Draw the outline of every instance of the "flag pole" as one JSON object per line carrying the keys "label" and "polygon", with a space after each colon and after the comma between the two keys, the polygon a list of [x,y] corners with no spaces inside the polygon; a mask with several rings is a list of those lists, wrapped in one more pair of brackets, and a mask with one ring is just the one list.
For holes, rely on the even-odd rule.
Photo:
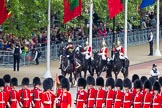
{"label": "flag pole", "polygon": [[92,48],[92,32],[93,18],[93,0],[90,0],[90,21],[89,34],[89,44]]}
{"label": "flag pole", "polygon": [[113,19],[113,31],[112,44],[111,57],[113,57],[113,53],[115,53],[113,51],[115,43],[115,16]]}
{"label": "flag pole", "polygon": [[128,57],[127,54],[127,27],[128,21],[127,23],[128,19],[128,0],[125,0],[125,28],[124,33],[125,31],[124,40],[124,48],[125,52],[124,50],[124,56],[127,57]]}
{"label": "flag pole", "polygon": [[160,28],[159,30],[160,22],[159,23],[160,17],[159,19],[160,15],[159,17],[160,9],[160,2],[161,1],[157,0],[157,30],[156,43],[156,49],[154,55],[155,56],[161,56],[161,53],[159,49],[159,32]]}
{"label": "flag pole", "polygon": [[50,71],[50,4],[51,0],[48,0],[48,21],[47,34],[47,69],[43,76],[43,78],[52,78]]}

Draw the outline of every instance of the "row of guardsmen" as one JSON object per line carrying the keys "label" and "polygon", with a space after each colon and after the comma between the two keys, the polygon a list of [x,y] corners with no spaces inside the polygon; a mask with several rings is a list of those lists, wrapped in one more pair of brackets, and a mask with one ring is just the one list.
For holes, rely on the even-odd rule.
{"label": "row of guardsmen", "polygon": [[[92,76],[88,76],[87,79],[81,78],[78,79],[77,88],[76,100],[75,105],[76,108],[132,108],[130,107],[137,108],[162,108],[162,91],[160,90],[162,87],[162,76],[157,80],[153,77],[148,78],[145,76],[140,77],[135,73],[132,77],[132,82],[128,77],[123,80],[119,79],[115,80],[112,78],[107,78],[104,85],[104,79],[101,77],[96,78],[96,81]],[[18,108],[19,105],[22,108],[72,108],[72,97],[70,91],[70,85],[68,79],[61,75],[56,77],[54,82],[52,78],[48,78],[43,81],[43,90],[41,90],[41,82],[39,77],[34,77],[33,82],[34,87],[32,90],[28,88],[29,82],[29,78],[25,77],[22,81],[22,88],[19,90],[17,90],[18,81],[17,78],[11,78],[10,74],[5,74],[3,78],[4,79],[0,78],[0,108]]]}

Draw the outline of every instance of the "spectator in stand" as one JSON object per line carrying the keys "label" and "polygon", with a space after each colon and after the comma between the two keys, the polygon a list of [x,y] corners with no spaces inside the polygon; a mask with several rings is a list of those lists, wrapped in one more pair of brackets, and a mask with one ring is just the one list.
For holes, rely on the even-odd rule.
{"label": "spectator in stand", "polygon": [[4,40],[0,39],[0,50],[2,50],[2,41]]}

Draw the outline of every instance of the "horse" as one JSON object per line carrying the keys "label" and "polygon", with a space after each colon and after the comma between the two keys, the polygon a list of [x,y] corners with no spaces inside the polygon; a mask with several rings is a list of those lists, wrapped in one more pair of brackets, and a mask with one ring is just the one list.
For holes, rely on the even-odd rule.
{"label": "horse", "polygon": [[[118,50],[114,55],[114,60],[111,61],[112,67],[112,71],[113,71],[115,75],[115,79],[117,79],[117,77],[120,71],[123,73],[124,78],[128,77],[128,73],[129,61],[128,59],[123,59],[123,60],[119,58],[120,54],[120,53]],[[124,64],[126,65],[123,65]]]}

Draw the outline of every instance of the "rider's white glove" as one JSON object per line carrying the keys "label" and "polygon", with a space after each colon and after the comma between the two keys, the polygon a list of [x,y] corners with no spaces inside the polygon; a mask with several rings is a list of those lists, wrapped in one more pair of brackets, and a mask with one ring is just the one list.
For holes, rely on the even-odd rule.
{"label": "rider's white glove", "polygon": [[68,55],[65,57],[69,57],[69,55]]}

